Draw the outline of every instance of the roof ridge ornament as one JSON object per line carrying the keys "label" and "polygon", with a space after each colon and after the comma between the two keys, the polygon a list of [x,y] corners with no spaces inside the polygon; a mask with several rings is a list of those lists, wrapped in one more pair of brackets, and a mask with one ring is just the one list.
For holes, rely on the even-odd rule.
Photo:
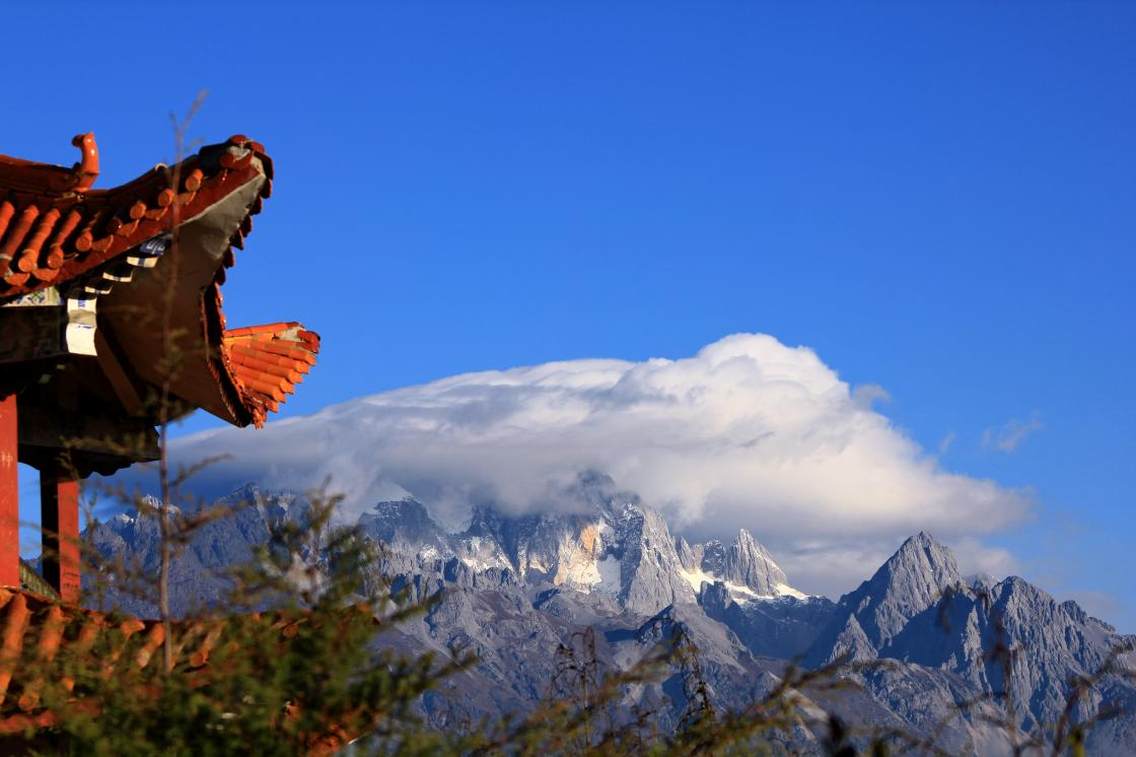
{"label": "roof ridge ornament", "polygon": [[81,160],[72,167],[72,171],[76,176],[77,182],[72,191],[81,194],[89,190],[93,185],[99,174],[99,152],[94,133],[88,132],[74,136],[71,144],[80,149],[81,153]]}

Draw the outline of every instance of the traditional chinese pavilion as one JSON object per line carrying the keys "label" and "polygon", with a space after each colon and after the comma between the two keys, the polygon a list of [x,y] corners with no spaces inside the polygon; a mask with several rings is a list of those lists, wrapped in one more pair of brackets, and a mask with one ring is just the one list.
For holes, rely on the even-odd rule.
{"label": "traditional chinese pavilion", "polygon": [[45,578],[65,602],[76,600],[79,589],[78,528],[78,481],[92,473],[108,474],[133,463],[157,459],[157,425],[200,407],[236,426],[262,425],[315,362],[320,338],[293,321],[229,329],[222,308],[221,286],[273,186],[273,166],[262,145],[241,135],[205,148],[175,166],[160,165],[119,188],[93,189],[99,170],[99,153],[92,133],[74,138],[82,158],[71,168],[0,156],[0,587],[20,586],[17,461],[37,468],[40,474]]}

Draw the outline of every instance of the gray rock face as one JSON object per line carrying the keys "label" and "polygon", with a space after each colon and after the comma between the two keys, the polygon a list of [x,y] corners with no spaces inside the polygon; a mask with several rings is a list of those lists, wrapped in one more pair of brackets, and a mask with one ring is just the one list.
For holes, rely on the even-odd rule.
{"label": "gray rock face", "polygon": [[761,595],[778,594],[781,586],[788,584],[784,573],[762,545],[758,544],[747,530],[741,529],[734,542],[727,550],[722,574],[725,579],[747,586]]}
{"label": "gray rock face", "polygon": [[435,524],[428,514],[425,507],[414,500],[405,500],[380,502],[370,511],[361,515],[358,525],[367,534],[399,551],[419,551],[432,547],[439,551],[439,555],[447,553],[450,549],[448,538],[444,531]]}
{"label": "gray rock face", "polygon": [[512,570],[522,581],[534,585],[548,584],[586,593],[613,597],[624,609],[649,615],[673,603],[695,604],[695,593],[679,572],[681,566],[674,540],[664,519],[655,511],[644,506],[635,495],[616,491],[609,478],[591,475],[579,481],[573,494],[584,504],[582,512],[558,516],[531,516],[507,517],[488,507],[475,509],[470,526],[462,533],[448,536],[443,553],[456,556],[476,571],[494,568]]}
{"label": "gray rock face", "polygon": [[703,584],[698,601],[707,616],[724,624],[734,631],[750,652],[756,655],[781,659],[798,659],[812,647],[819,633],[829,622],[835,610],[835,604],[823,597],[808,597],[804,599],[781,597],[767,601],[739,603],[733,599],[724,583],[716,582],[712,584]]}
{"label": "gray rock face", "polygon": [[[271,525],[285,518],[303,517],[304,505],[292,492],[265,492],[248,485],[216,503],[231,508],[231,516],[205,524],[197,530],[183,552],[172,562],[170,584],[173,611],[179,615],[196,608],[214,606],[226,596],[228,585],[220,569],[246,563],[252,558],[254,547],[268,541]],[[160,531],[157,519],[120,515],[103,522],[94,521],[83,534],[89,545],[106,561],[120,561],[135,574],[156,577],[160,563]],[[155,590],[152,597],[135,596],[136,592],[117,591],[112,585],[105,601],[144,618],[158,615]],[[90,576],[84,575],[84,585],[90,588]]]}
{"label": "gray rock face", "polygon": [[788,588],[788,581],[784,573],[763,546],[757,542],[747,530],[741,529],[733,542],[728,546],[717,540],[691,545],[682,537],[676,540],[675,547],[681,567],[689,573],[700,573],[710,582],[721,581],[748,589],[753,596],[772,597],[795,591]]}
{"label": "gray rock face", "polygon": [[[1133,639],[1122,637],[1110,626],[1090,616],[1073,602],[1058,603],[1049,595],[1017,577],[1009,577],[986,591],[965,587],[944,594],[932,607],[913,619],[878,652],[884,657],[900,659],[952,672],[980,689],[1014,704],[1016,722],[1025,730],[1058,722],[1072,689],[1070,679],[1093,675],[1105,665],[1114,649],[1131,643]],[[1108,697],[1104,690],[1119,684],[1121,680],[1107,677],[1102,688],[1078,703],[1076,717],[1083,720],[1096,714]],[[1130,654],[1120,662],[1136,662]],[[1016,646],[1018,653],[1008,651]]]}
{"label": "gray rock face", "polygon": [[680,565],[685,571],[691,571],[700,566],[700,560],[696,556],[691,546],[684,537],[680,536],[675,539],[675,547]]}
{"label": "gray rock face", "polygon": [[674,541],[665,522],[658,513],[635,503],[627,503],[621,510],[614,525],[617,537],[621,584],[619,598],[624,607],[633,612],[650,613],[672,604],[695,604],[694,589],[679,575],[681,564],[674,546]]}
{"label": "gray rock face", "polygon": [[[1111,626],[1088,615],[1074,602],[1057,603],[1050,595],[1015,576],[996,583],[986,580],[963,581],[951,552],[924,532],[908,540],[869,581],[841,599],[827,628],[819,634],[807,658],[813,665],[844,658],[900,662],[909,680],[902,686],[880,672],[868,688],[891,710],[910,706],[911,687],[921,680],[920,697],[944,685],[982,697],[1025,732],[1052,732],[1073,690],[1072,679],[1098,673],[1116,649],[1130,647],[1136,639],[1119,635]],[[1116,707],[1123,709],[1136,693],[1131,680],[1106,674],[1071,711],[1076,723]],[[1131,753],[1135,719],[1132,708],[1105,728],[1093,731],[1089,741],[1099,753]],[[1136,656],[1127,653],[1116,660],[1120,666],[1136,667]]]}
{"label": "gray rock face", "polygon": [[[650,614],[674,603],[695,604],[695,593],[681,574],[675,542],[663,517],[643,505],[635,495],[616,491],[609,478],[590,475],[579,480],[573,493],[583,505],[580,512],[557,516],[506,516],[489,507],[477,507],[465,532],[445,535],[430,522],[424,507],[411,501],[398,503],[398,508],[380,505],[381,517],[366,518],[366,530],[388,545],[393,553],[392,564],[425,566],[430,559],[455,557],[476,575],[487,570],[511,571],[519,580],[534,586],[548,585],[613,599],[627,611]],[[418,559],[397,561],[397,554],[410,552]],[[397,525],[403,511],[412,525]]]}
{"label": "gray rock face", "polygon": [[841,607],[848,609],[857,620],[865,635],[875,647],[884,646],[905,627],[911,619],[934,605],[942,598],[944,591],[963,584],[956,562],[952,553],[923,531],[905,541],[900,548],[870,579],[840,601]]}

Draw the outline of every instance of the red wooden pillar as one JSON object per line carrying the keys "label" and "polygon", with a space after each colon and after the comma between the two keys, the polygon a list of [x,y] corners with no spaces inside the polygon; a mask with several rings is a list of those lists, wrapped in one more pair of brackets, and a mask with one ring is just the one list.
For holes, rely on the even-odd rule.
{"label": "red wooden pillar", "polygon": [[0,399],[0,586],[19,587],[19,522],[18,465],[17,398],[14,393]]}
{"label": "red wooden pillar", "polygon": [[43,577],[58,593],[62,602],[73,603],[79,601],[80,587],[80,575],[78,482],[67,465],[58,464],[45,467],[40,473],[41,515],[43,569]]}

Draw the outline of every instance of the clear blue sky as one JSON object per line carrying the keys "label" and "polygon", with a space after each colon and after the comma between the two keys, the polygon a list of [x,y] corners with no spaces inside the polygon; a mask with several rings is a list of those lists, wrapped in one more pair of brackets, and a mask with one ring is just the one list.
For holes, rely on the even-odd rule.
{"label": "clear blue sky", "polygon": [[[987,4],[860,5],[573,3],[536,9],[527,3],[360,4],[310,3],[7,5],[2,153],[70,164],[72,134],[93,129],[102,148],[102,187],[124,181],[172,155],[168,112],[185,108],[201,88],[209,97],[191,132],[209,142],[241,131],[263,142],[278,163],[277,187],[225,288],[231,324],[299,318],[325,337],[319,365],[284,412],[299,415],[348,398],[465,371],[580,357],[684,356],[731,331],[758,331],[813,348],[849,382],[882,384],[893,398],[883,411],[930,451],[944,445],[944,467],[1036,491],[1037,521],[999,539],[1021,558],[1029,576],[1062,597],[1076,596],[1127,630],[1136,630],[1136,472],[1134,201],[1136,197],[1136,4]],[[983,447],[982,433],[1013,420],[1042,425],[1011,454]]]}

